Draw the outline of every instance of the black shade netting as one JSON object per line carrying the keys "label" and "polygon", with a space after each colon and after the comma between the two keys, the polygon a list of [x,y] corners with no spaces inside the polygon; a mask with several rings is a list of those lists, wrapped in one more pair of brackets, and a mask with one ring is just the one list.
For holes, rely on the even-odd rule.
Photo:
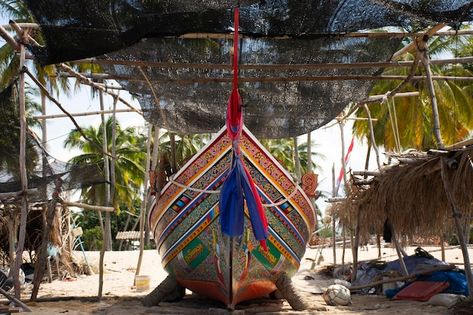
{"label": "black shade netting", "polygon": [[[52,63],[94,56],[127,47],[145,37],[178,36],[187,33],[229,33],[233,28],[232,0],[177,0],[171,1],[159,0],[153,1],[133,0],[24,0],[39,23],[46,38],[46,49],[35,51],[44,63]],[[420,27],[435,23],[456,23],[473,20],[472,1],[462,0],[285,0],[261,0],[259,1],[240,1],[241,18],[240,23],[241,33],[257,37],[266,36],[314,37],[325,35],[334,35],[347,32],[391,26],[410,28],[414,26]]]}
{"label": "black shade netting", "polygon": [[[189,134],[203,132],[216,132],[224,125],[226,106],[231,88],[231,69],[166,69],[151,67],[139,68],[119,65],[106,65],[104,70],[118,78],[121,85],[131,92],[137,94],[147,120],[171,130]],[[327,123],[348,105],[350,101],[358,101],[366,96],[373,82],[369,80],[336,80],[332,81],[294,81],[268,82],[260,81],[240,83],[240,90],[244,105],[245,123],[255,135],[266,138],[275,138],[299,135],[315,129]],[[342,38],[335,41],[327,38],[305,40],[251,39],[246,38],[241,40],[240,61],[242,65],[263,63],[268,64],[316,64],[340,62],[366,62],[388,59],[399,44],[399,40],[395,39]],[[193,63],[219,65],[225,65],[231,57],[232,41],[209,39],[147,39],[126,49],[106,55],[104,58],[116,60],[144,60],[168,63]],[[277,78],[312,77],[316,76],[331,77],[350,75],[375,75],[381,71],[375,68],[362,69],[297,69],[280,71],[259,69],[240,70],[241,79],[256,78]],[[226,82],[214,82],[219,80],[226,80]]]}
{"label": "black shade netting", "polygon": [[[104,182],[104,176],[100,166],[95,164],[81,166],[63,162],[56,159],[46,152],[41,145],[32,131],[28,131],[26,139],[26,164],[28,183],[28,189],[32,192],[28,195],[30,202],[38,202],[50,199],[55,187],[55,181],[59,179],[62,183],[61,190],[69,190],[82,188]],[[19,159],[20,151],[20,126],[17,82],[15,82],[0,93],[0,193],[17,192],[21,190]]]}
{"label": "black shade netting", "polygon": [[[148,120],[170,130],[185,133],[214,132],[223,126],[226,105],[231,88],[229,69],[161,68],[146,66],[146,62],[217,64],[230,64],[231,40],[203,39],[181,39],[180,35],[191,33],[230,33],[233,29],[233,1],[208,0],[204,1],[185,0],[165,1],[113,0],[105,1],[65,0],[25,0],[39,23],[46,40],[46,47],[30,49],[42,63],[53,63],[90,57],[96,57],[117,60],[136,60],[144,62],[143,71],[129,66],[106,66],[104,70],[119,80],[123,86],[137,96]],[[350,38],[339,36],[349,32],[392,26],[414,31],[439,23],[458,24],[463,21],[471,21],[473,16],[473,1],[459,0],[334,0],[304,1],[300,0],[260,1],[240,1],[240,32],[245,38],[241,40],[240,65],[271,64],[338,63],[385,61],[399,48],[400,40],[392,39]],[[245,123],[257,136],[271,138],[300,135],[323,125],[335,117],[351,101],[357,101],[366,97],[373,81],[365,80],[331,80],[319,81],[299,79],[283,80],[288,78],[305,77],[369,76],[381,74],[382,68],[364,69],[289,70],[271,71],[261,69],[241,70],[240,76],[251,80],[240,84],[245,107]]]}

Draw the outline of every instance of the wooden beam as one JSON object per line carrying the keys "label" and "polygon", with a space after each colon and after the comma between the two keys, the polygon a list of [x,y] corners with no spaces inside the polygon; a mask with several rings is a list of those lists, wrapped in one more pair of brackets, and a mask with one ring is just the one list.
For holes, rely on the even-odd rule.
{"label": "wooden beam", "polygon": [[[391,68],[408,67],[412,66],[413,61],[388,61],[386,62],[369,62],[347,63],[333,63],[289,64],[243,64],[239,65],[240,71],[251,70],[277,71],[288,70],[312,70],[335,69],[352,69],[375,68]],[[117,65],[135,67],[145,67],[165,69],[196,69],[215,70],[232,71],[232,66],[228,64],[194,63],[172,62],[164,62],[140,60],[123,60],[103,59],[90,58],[74,61],[71,63],[84,64]],[[442,59],[432,60],[432,64],[440,65],[445,64],[454,64],[458,63],[462,64],[469,63],[473,63],[473,56],[465,57]]]}
{"label": "wooden beam", "polygon": [[113,212],[115,211],[114,207],[103,206],[91,205],[78,202],[65,201],[61,201],[62,204],[66,206],[70,206],[77,207],[81,208],[85,210],[98,211],[109,212]]}
{"label": "wooden beam", "polygon": [[[409,76],[399,75],[340,75],[338,76],[288,76],[272,77],[268,76],[260,77],[240,77],[238,81],[251,83],[254,82],[268,83],[277,82],[293,82],[304,81],[308,82],[321,81],[357,81],[361,80],[366,81],[393,80],[398,81],[407,79]],[[149,79],[153,83],[166,83],[183,84],[206,83],[232,83],[232,77],[216,77],[212,78],[206,77],[204,78],[194,78],[184,79],[180,78],[172,79]],[[135,76],[119,75],[100,73],[91,74],[87,73],[79,73],[82,77],[91,79],[108,80],[122,80],[132,82],[142,82],[146,80]],[[473,81],[473,77],[445,76],[432,76],[432,80],[461,81]],[[412,76],[411,81],[425,80],[426,76]],[[70,75],[61,73],[60,76],[71,77],[75,77],[75,75]]]}
{"label": "wooden beam", "polygon": [[469,139],[461,141],[446,147],[446,149],[450,150],[459,149],[468,146],[473,145],[473,138],[471,139]]}
{"label": "wooden beam", "polygon": [[345,197],[331,197],[326,200],[326,202],[331,203],[342,202],[347,200],[347,198]]}
{"label": "wooden beam", "polygon": [[378,171],[353,171],[352,173],[353,175],[362,176],[379,176],[381,173]]}
{"label": "wooden beam", "polygon": [[[75,117],[88,116],[106,114],[112,114],[114,110],[106,110],[102,111],[101,110],[97,111],[86,112],[74,113],[70,113],[71,116]],[[46,119],[70,118],[69,117],[69,116],[65,114],[55,114],[53,115],[38,115],[31,117],[39,120]],[[134,110],[130,109],[118,109],[117,108],[116,113],[124,113],[133,112],[137,113]]]}
{"label": "wooden beam", "polygon": [[14,38],[8,33],[3,26],[0,26],[0,35],[14,50],[18,51],[20,50],[20,46]]}
{"label": "wooden beam", "polygon": [[11,26],[17,33],[20,38],[25,41],[25,44],[30,44],[30,43],[36,46],[41,47],[41,46],[32,36],[31,37],[27,31],[25,34],[25,30],[21,28],[19,24],[12,20],[10,20],[9,23]]}
{"label": "wooden beam", "polygon": [[[36,23],[16,23],[17,25],[23,29],[40,29],[40,25],[39,25]],[[12,29],[12,26],[8,24],[4,25],[1,25],[0,27],[2,27],[6,29]]]}
{"label": "wooden beam", "polygon": [[430,37],[446,26],[446,24],[440,23],[431,28],[424,33],[422,33],[416,36],[415,37],[412,43],[404,47],[395,53],[393,55],[391,59],[392,60],[397,60],[407,53],[416,50],[418,45],[417,40],[419,38],[426,37],[424,36]]}
{"label": "wooden beam", "polygon": [[82,74],[77,72],[67,65],[63,63],[56,65],[59,68],[66,72],[71,76],[77,78],[78,81],[83,84],[88,85],[114,97],[117,97],[119,101],[134,111],[142,115],[142,112],[137,109],[124,99],[121,97],[108,91],[106,88],[101,85],[97,84],[91,80],[90,80],[88,76]]}

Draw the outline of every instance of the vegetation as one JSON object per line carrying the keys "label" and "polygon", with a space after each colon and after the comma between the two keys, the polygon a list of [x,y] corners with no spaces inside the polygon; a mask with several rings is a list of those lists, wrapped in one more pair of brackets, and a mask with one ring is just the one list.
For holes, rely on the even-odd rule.
{"label": "vegetation", "polygon": [[[393,98],[384,104],[378,103],[369,105],[372,117],[378,119],[374,124],[374,129],[376,144],[384,146],[386,150],[396,150],[395,133],[393,126],[398,125],[400,144],[401,148],[414,148],[422,151],[436,146],[436,141],[432,132],[433,128],[432,111],[430,95],[424,80],[409,82],[399,92],[408,92],[417,91],[421,94],[417,97]],[[454,81],[434,80],[434,87],[438,104],[441,133],[444,143],[448,145],[461,140],[468,136],[469,132],[473,127],[473,99],[471,91],[471,86],[460,81]],[[454,54],[458,47],[463,46],[463,41],[453,37],[448,39],[440,38],[435,38],[429,45],[430,56],[434,56],[442,54]],[[471,76],[470,70],[462,65],[431,65],[433,75]],[[383,94],[394,89],[402,81],[379,81],[373,86],[370,95]],[[369,137],[369,124],[365,121],[356,121],[352,131],[359,137]],[[409,68],[391,68],[384,71],[385,75],[408,75]],[[416,70],[415,75],[425,75],[425,68],[421,64]],[[366,118],[367,114],[364,110],[359,110],[356,116]],[[414,55],[406,54],[403,60],[414,60]]]}

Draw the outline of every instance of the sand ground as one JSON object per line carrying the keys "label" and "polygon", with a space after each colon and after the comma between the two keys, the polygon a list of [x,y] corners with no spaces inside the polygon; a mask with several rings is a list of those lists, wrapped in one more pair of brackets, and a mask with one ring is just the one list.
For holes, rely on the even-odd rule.
{"label": "sand ground", "polygon": [[[177,303],[162,303],[158,306],[149,308],[142,306],[140,299],[150,291],[137,292],[133,286],[133,282],[138,255],[138,251],[110,252],[105,254],[104,299],[100,302],[95,302],[89,299],[98,293],[98,274],[89,276],[82,276],[68,281],[60,280],[42,284],[39,298],[74,297],[74,299],[55,302],[32,302],[28,303],[35,315],[58,314],[76,315],[91,314],[113,314],[120,315],[143,314],[227,314],[225,307],[218,302],[196,296],[189,293],[184,300]],[[343,307],[327,306],[323,300],[320,293],[329,285],[333,283],[333,279],[316,274],[315,271],[333,262],[332,248],[308,249],[302,262],[300,270],[293,279],[296,286],[302,293],[310,307],[307,311],[299,312],[294,312],[285,301],[275,300],[267,300],[251,301],[237,306],[236,314],[374,314],[451,314],[450,310],[444,307],[430,306],[424,303],[405,301],[391,301],[382,296],[352,294],[352,305]],[[141,274],[150,276],[151,281],[150,285],[151,289],[155,287],[167,276],[161,265],[158,253],[154,250],[144,251],[144,256]],[[447,262],[459,264],[463,262],[460,248],[446,250]],[[365,250],[359,250],[360,261],[377,258],[378,252],[377,247],[370,246]],[[397,259],[395,250],[391,248],[382,248],[382,258],[388,261]],[[87,260],[93,265],[98,265],[99,252],[86,252]],[[441,254],[438,248],[430,247],[423,247],[439,259]],[[347,250],[345,256],[345,262],[350,262],[352,256],[351,251]],[[337,249],[337,262],[340,263],[342,254],[341,249]],[[320,265],[316,264],[314,260],[319,260],[320,253],[324,257]],[[406,249],[408,254],[414,254],[414,246]],[[309,274],[315,280],[307,280]],[[470,258],[473,251],[473,247],[470,251]],[[77,253],[80,257],[83,253]]]}

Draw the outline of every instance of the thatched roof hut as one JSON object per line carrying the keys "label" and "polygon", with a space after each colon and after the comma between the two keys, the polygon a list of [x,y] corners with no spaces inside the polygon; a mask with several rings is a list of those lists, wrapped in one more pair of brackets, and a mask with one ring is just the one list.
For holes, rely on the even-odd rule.
{"label": "thatched roof hut", "polygon": [[359,219],[360,234],[362,238],[374,233],[382,234],[385,221],[389,219],[397,233],[409,236],[439,236],[442,232],[451,231],[454,224],[452,207],[447,197],[442,178],[442,162],[446,181],[462,218],[470,217],[473,206],[473,145],[456,151],[435,151],[427,153],[410,153],[391,156],[397,163],[384,167],[378,175],[366,180],[362,180],[353,176],[347,191],[348,198],[344,201],[336,203],[329,209],[337,214],[342,225],[349,228],[354,228],[356,220]]}

